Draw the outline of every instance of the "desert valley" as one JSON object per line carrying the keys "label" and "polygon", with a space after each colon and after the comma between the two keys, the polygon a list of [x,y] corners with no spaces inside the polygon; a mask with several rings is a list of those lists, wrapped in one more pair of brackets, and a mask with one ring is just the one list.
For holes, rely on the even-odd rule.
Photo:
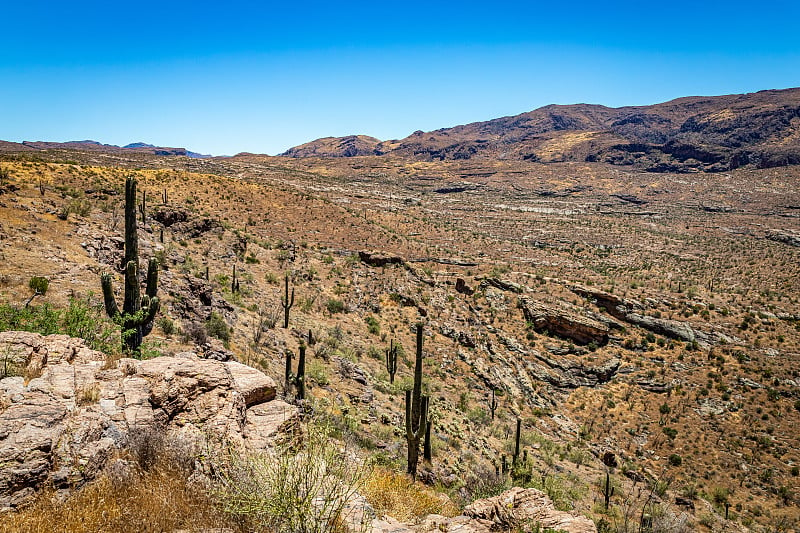
{"label": "desert valley", "polygon": [[[6,531],[712,531],[797,531],[800,516],[800,88],[716,97],[693,97],[640,107],[548,106],[527,113],[384,141],[361,135],[314,140],[276,157],[249,153],[220,158],[140,143],[123,148],[92,142],[0,142],[0,528]],[[409,476],[409,446],[420,447],[415,477]],[[109,319],[109,305],[137,302]],[[158,280],[146,274],[153,258]],[[126,181],[137,188],[126,202]]]}

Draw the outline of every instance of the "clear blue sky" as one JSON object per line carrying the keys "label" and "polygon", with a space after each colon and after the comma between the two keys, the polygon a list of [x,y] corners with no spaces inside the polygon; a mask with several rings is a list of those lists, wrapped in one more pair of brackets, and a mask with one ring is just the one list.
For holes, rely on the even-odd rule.
{"label": "clear blue sky", "polygon": [[428,130],[524,112],[551,103],[597,103],[612,106],[651,104],[681,96],[725,94],[800,86],[800,2],[675,1],[671,2],[491,2],[291,2],[254,4],[239,2],[99,2],[93,0],[78,2],[4,2],[0,38],[0,140],[93,140],[119,145],[140,141],[215,154],[231,154],[243,151],[274,154],[314,138],[361,133],[384,139],[401,138],[418,129]]}

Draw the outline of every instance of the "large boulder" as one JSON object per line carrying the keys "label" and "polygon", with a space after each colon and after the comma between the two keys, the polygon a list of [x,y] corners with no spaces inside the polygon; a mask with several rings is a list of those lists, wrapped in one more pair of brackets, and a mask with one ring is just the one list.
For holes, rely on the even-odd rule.
{"label": "large boulder", "polygon": [[224,362],[199,358],[191,352],[141,361],[127,358],[115,359],[87,347],[82,340],[60,335],[43,336],[25,332],[1,332],[0,339],[3,377],[0,381],[0,510],[17,507],[28,502],[39,488],[47,486],[68,490],[96,477],[114,455],[127,444],[133,433],[160,431],[198,442],[229,442],[257,449],[268,447],[281,433],[296,424],[298,413],[295,407],[275,399],[276,387],[274,381],[259,371],[233,361]]}

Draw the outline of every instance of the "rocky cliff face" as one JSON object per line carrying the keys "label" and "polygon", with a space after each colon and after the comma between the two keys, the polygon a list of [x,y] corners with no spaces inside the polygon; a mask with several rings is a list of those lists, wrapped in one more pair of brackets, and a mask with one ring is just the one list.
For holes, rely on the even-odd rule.
{"label": "rocky cliff face", "polygon": [[0,337],[0,357],[4,377],[0,381],[0,481],[0,510],[17,507],[28,502],[39,488],[48,485],[66,491],[95,478],[128,442],[134,433],[157,429],[197,443],[211,437],[258,449],[267,447],[275,436],[297,420],[297,408],[275,398],[276,390],[274,381],[257,370],[236,362],[223,362],[201,359],[191,352],[148,360],[110,359],[104,354],[87,348],[82,340],[60,335],[43,336],[24,332],[1,332]]}

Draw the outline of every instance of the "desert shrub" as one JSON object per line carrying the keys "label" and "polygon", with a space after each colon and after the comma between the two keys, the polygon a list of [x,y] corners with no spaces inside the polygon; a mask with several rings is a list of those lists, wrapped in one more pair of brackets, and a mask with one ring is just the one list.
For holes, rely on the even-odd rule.
{"label": "desert shrub", "polygon": [[372,315],[368,315],[365,317],[365,321],[368,327],[369,334],[378,335],[380,332],[380,325],[378,319]]}
{"label": "desert shrub", "polygon": [[82,217],[87,216],[91,211],[91,204],[87,199],[75,198],[61,208],[57,214],[60,219],[65,220],[69,217],[69,214],[75,214]]}
{"label": "desert shrub", "polygon": [[178,473],[187,478],[194,470],[195,461],[199,454],[196,443],[188,439],[175,436],[168,435],[161,429],[150,426],[136,427],[129,432],[126,449],[131,458],[143,472],[157,471]]}
{"label": "desert shrub", "polygon": [[317,359],[313,359],[308,364],[306,371],[306,375],[312,380],[320,386],[326,386],[329,382],[329,378],[327,373],[327,369],[323,363]]}
{"label": "desert shrub", "polygon": [[33,276],[29,282],[29,288],[36,293],[41,295],[45,295],[49,286],[49,282],[48,278],[39,276]]}
{"label": "desert shrub", "polygon": [[[345,522],[349,519],[359,522],[360,507],[347,508],[347,504],[363,486],[370,473],[370,466],[360,460],[347,448],[330,439],[326,429],[318,426],[309,426],[307,437],[281,445],[273,452],[268,451],[245,454],[234,448],[214,457],[212,467],[216,495],[224,512],[250,531],[278,531],[312,533],[345,531]],[[362,520],[369,520],[368,514],[364,513]]]}
{"label": "desert shrub", "polygon": [[18,307],[6,304],[0,305],[0,331],[19,330],[48,335],[60,333],[84,339],[90,348],[108,353],[114,353],[119,347],[119,328],[111,320],[106,318],[102,310],[102,304],[93,305],[87,300],[73,298],[66,309],[56,309],[47,304],[39,306]]}
{"label": "desert shrub", "polygon": [[8,347],[0,352],[0,380],[8,377],[21,375],[21,370],[17,361],[9,347]]}
{"label": "desert shrub", "polygon": [[326,308],[328,312],[332,314],[341,313],[345,311],[345,305],[343,301],[335,298],[329,298],[326,304]]}
{"label": "desert shrub", "polygon": [[412,481],[407,475],[381,467],[376,467],[366,481],[362,492],[370,504],[374,508],[378,515],[389,515],[401,521],[409,521],[421,518],[429,514],[439,514],[453,517],[457,512],[457,507],[444,494],[438,493],[421,483]]}
{"label": "desert shrub", "polygon": [[184,328],[182,334],[182,341],[185,343],[193,343],[197,345],[202,345],[208,342],[208,335],[204,325],[197,323],[191,323]]}
{"label": "desert shrub", "polygon": [[71,298],[68,307],[61,313],[61,320],[63,331],[67,335],[84,339],[90,348],[107,353],[115,353],[119,348],[119,327],[106,317],[102,304],[93,305],[88,301]]}
{"label": "desert shrub", "polygon": [[56,309],[52,308],[49,304],[44,304],[40,306],[18,307],[11,305],[4,304],[0,306],[0,331],[9,331],[13,330],[33,332],[45,335],[55,334],[59,332],[59,324],[60,312]]}
{"label": "desert shrub", "polygon": [[229,327],[222,316],[216,312],[212,312],[211,315],[205,324],[206,333],[210,336],[217,338],[226,344],[230,341],[231,335]]}
{"label": "desert shrub", "polygon": [[165,335],[169,336],[175,333],[176,329],[174,322],[171,318],[165,316],[158,319],[157,323],[160,328]]}
{"label": "desert shrub", "polygon": [[682,457],[678,454],[671,454],[668,459],[669,464],[673,466],[680,466],[682,463]]}
{"label": "desert shrub", "polygon": [[488,498],[496,496],[513,486],[510,477],[506,474],[497,474],[495,470],[484,465],[479,464],[474,467],[472,471],[465,480],[464,485],[458,492],[457,502],[460,508],[478,499]]}

